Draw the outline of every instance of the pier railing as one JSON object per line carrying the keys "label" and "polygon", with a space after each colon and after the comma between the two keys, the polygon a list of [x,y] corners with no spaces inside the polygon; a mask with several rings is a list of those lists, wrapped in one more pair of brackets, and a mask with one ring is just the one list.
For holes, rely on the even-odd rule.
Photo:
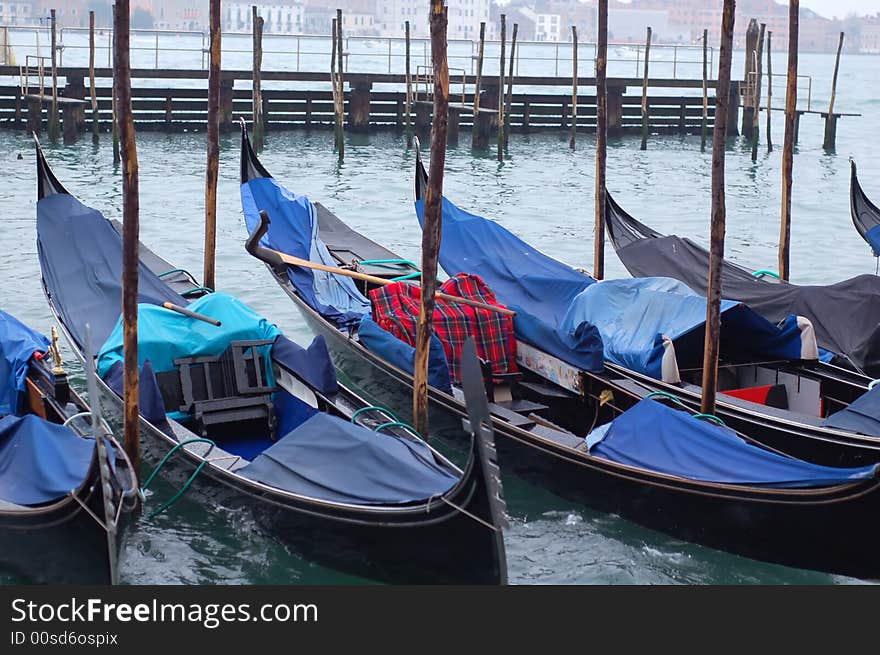
{"label": "pier railing", "polygon": [[[133,69],[207,69],[208,39],[204,31],[150,30],[131,30],[131,53]],[[331,51],[331,38],[320,35],[265,34],[263,38],[264,70],[319,72],[328,70]],[[405,39],[401,37],[376,37],[348,36],[344,38],[343,56],[345,72],[403,74],[405,66]],[[540,76],[544,75],[565,76],[572,70],[573,45],[569,42],[519,41],[513,69],[517,75]],[[652,76],[674,79],[700,79],[702,74],[702,46],[686,44],[651,44],[649,65]],[[49,54],[50,33],[48,28],[9,26],[5,60],[9,61],[14,53],[20,62],[27,55],[45,56]],[[644,44],[612,43],[608,47],[608,75],[640,77],[644,63],[645,49]],[[57,46],[59,66],[86,66],[89,58],[88,29],[66,27],[59,30]],[[224,68],[240,69],[247,67],[252,55],[250,33],[224,32],[223,47]],[[451,39],[448,43],[449,64],[471,74],[475,73],[478,44],[470,40]],[[112,29],[101,29],[96,31],[96,60],[111,65]],[[411,65],[430,65],[430,41],[426,39],[411,39]],[[498,74],[500,41],[485,41],[484,74]],[[595,61],[596,43],[581,42],[577,45],[579,62]],[[716,53],[714,48],[709,48],[707,53],[710,79],[714,74]],[[582,67],[582,74],[591,74],[590,69]]]}

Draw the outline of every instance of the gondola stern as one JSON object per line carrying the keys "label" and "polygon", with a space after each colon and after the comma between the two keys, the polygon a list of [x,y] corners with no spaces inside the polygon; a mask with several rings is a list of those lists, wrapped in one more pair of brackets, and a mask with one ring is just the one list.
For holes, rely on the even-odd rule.
{"label": "gondola stern", "polygon": [[42,150],[37,134],[32,131],[36,154],[37,180],[37,201],[42,200],[52,195],[59,194],[71,195],[62,184],[61,184],[50,168]]}
{"label": "gondola stern", "polygon": [[663,235],[642,223],[629,214],[616,202],[611,193],[606,190],[606,227],[610,241],[616,251],[636,241],[648,238],[659,238]]}
{"label": "gondola stern", "polygon": [[414,147],[416,154],[414,185],[415,200],[418,201],[424,199],[426,195],[428,186],[428,174],[421,159],[420,143],[417,137],[414,137]]}
{"label": "gondola stern", "polygon": [[257,157],[249,138],[246,124],[243,118],[240,118],[241,134],[240,179],[240,184],[245,184],[255,179],[262,178],[272,178],[272,176],[262,164]]}

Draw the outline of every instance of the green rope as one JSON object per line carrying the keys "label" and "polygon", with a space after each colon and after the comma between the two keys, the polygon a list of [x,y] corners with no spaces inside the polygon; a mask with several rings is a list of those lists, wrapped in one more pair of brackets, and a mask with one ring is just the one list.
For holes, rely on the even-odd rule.
{"label": "green rope", "polygon": [[199,293],[213,293],[214,291],[213,289],[203,286],[199,286],[192,289],[187,290],[180,294],[181,296],[186,297]]}
{"label": "green rope", "polygon": [[703,413],[693,414],[693,418],[698,419],[711,421],[721,426],[726,426],[724,421],[718,417],[712,414]]}
{"label": "green rope", "polygon": [[765,269],[761,269],[752,273],[752,277],[761,277],[765,275],[769,275],[777,279],[780,279],[780,275],[772,270]]}
{"label": "green rope", "polygon": [[372,260],[362,260],[358,263],[361,265],[366,264],[375,265],[398,264],[406,265],[416,269],[419,267],[413,262],[409,260],[401,259],[374,259]]}
{"label": "green rope", "polygon": [[667,392],[661,391],[655,391],[650,393],[645,397],[646,399],[657,398],[666,398],[683,407],[687,407],[678,396]]}
{"label": "green rope", "polygon": [[412,273],[405,275],[395,277],[390,280],[394,282],[417,278],[421,276],[421,271],[417,271]]}
{"label": "green rope", "polygon": [[[213,447],[217,446],[212,440],[204,438],[198,437],[185,440],[175,445],[163,458],[157,466],[148,477],[141,489],[141,494],[148,488],[158,473],[163,467],[173,453],[182,447],[188,444],[197,442],[208,443]],[[199,464],[196,469],[183,486],[171,499],[149,514],[147,518],[151,519],[166,510],[179,500],[188,489],[196,477],[208,462],[203,459]]]}
{"label": "green rope", "polygon": [[375,411],[382,412],[394,419],[396,421],[398,420],[395,414],[389,410],[383,407],[379,406],[369,406],[358,409],[354,412],[350,419],[352,423],[357,423],[356,419],[360,414],[365,413],[369,411]]}
{"label": "green rope", "polygon": [[399,421],[393,421],[391,422],[383,423],[375,428],[373,432],[378,432],[377,433],[386,428],[395,427],[400,427],[405,429],[413,434],[421,440],[421,436],[416,429],[412,426],[406,423]]}

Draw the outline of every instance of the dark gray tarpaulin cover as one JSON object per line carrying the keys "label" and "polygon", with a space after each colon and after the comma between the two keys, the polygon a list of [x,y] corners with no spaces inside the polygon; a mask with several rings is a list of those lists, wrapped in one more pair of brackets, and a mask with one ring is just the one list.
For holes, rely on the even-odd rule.
{"label": "dark gray tarpaulin cover", "polygon": [[317,499],[354,504],[402,504],[440,496],[450,489],[459,479],[455,472],[440,465],[425,444],[386,433],[377,433],[365,427],[322,413],[317,413],[275,443],[238,472],[249,479],[290,492]]}
{"label": "dark gray tarpaulin cover", "polygon": [[[60,314],[64,323],[78,344],[84,345],[86,322],[91,324],[93,343],[96,347],[104,343],[116,324],[121,312],[122,241],[120,235],[100,212],[86,206],[67,193],[56,193],[37,201],[37,246],[43,277],[49,294]],[[139,302],[160,305],[166,301],[185,306],[187,301],[168,287],[165,283],[141,263],[139,269]]]}
{"label": "dark gray tarpaulin cover", "polygon": [[854,432],[869,436],[880,437],[880,385],[868,391],[844,408],[825,418],[823,424],[827,427]]}
{"label": "dark gray tarpaulin cover", "polygon": [[[799,285],[757,278],[749,270],[725,260],[722,275],[722,294],[724,298],[743,302],[770,321],[777,323],[792,314],[805,317],[812,322],[819,346],[843,357],[870,376],[880,375],[880,276],[864,275],[830,285]],[[709,252],[689,239],[673,236],[664,236],[629,216],[608,194],[607,221],[609,236],[621,261],[634,277],[666,276],[678,279],[700,294],[705,295],[707,288]]]}

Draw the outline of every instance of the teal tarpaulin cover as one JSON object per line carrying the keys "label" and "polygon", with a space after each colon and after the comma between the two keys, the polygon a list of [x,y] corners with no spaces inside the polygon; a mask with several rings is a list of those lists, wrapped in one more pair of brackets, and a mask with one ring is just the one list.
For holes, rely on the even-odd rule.
{"label": "teal tarpaulin cover", "polygon": [[[174,370],[174,359],[186,357],[205,356],[220,356],[233,340],[275,340],[281,333],[278,328],[235,297],[221,292],[214,292],[194,301],[187,306],[189,310],[222,321],[219,327],[152,304],[139,304],[138,309],[138,354],[140,367],[149,359],[156,372]],[[112,332],[98,353],[98,373],[103,377],[115,362],[123,360],[123,339],[121,316]],[[269,346],[265,346],[264,354],[268,359]]]}

